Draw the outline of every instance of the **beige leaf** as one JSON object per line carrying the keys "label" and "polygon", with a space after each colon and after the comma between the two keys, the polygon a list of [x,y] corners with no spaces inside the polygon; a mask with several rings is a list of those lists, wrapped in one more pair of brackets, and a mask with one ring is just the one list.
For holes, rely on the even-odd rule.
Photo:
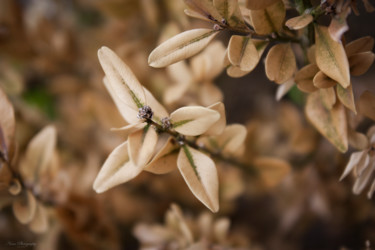
{"label": "beige leaf", "polygon": [[[142,86],[129,68],[113,51],[106,47],[102,47],[102,48],[98,50],[98,55],[100,63],[105,73],[108,80],[105,84],[110,86],[110,93],[116,95],[112,98],[115,100],[116,104],[120,103],[127,106],[136,111],[140,108],[144,106],[146,103],[144,90]],[[130,123],[131,118],[124,116],[125,119]],[[123,112],[119,111],[123,114]]]}
{"label": "beige leaf", "polygon": [[333,87],[329,88],[323,89],[319,89],[319,93],[321,98],[322,103],[326,109],[331,110],[334,105],[336,102],[336,95],[335,91]]}
{"label": "beige leaf", "polygon": [[51,164],[56,144],[57,134],[56,130],[54,126],[47,126],[35,136],[32,139],[29,143],[27,147],[25,156],[21,162],[20,167],[20,171],[25,180],[31,183],[35,182],[35,178],[39,178],[39,177]]}
{"label": "beige leaf", "polygon": [[239,68],[241,67],[230,65],[228,66],[226,71],[229,76],[235,78],[239,78],[244,76],[249,73],[248,71],[244,71]]}
{"label": "beige leaf", "polygon": [[48,227],[48,216],[47,212],[45,208],[42,204],[38,203],[36,210],[35,216],[29,225],[30,229],[35,233],[43,233],[47,231]]}
{"label": "beige leaf", "polygon": [[217,142],[222,151],[222,152],[230,154],[240,155],[242,153],[241,150],[247,135],[247,131],[245,127],[243,125],[239,124],[233,124],[226,126],[222,134],[223,135],[218,136],[217,138]]}
{"label": "beige leaf", "polygon": [[348,59],[342,44],[332,39],[328,31],[327,27],[315,25],[315,34],[316,46],[315,50],[316,54],[316,61],[318,66],[321,71],[329,77],[336,81],[346,89],[350,84],[350,79],[349,66]]}
{"label": "beige leaf", "polygon": [[258,63],[260,58],[257,50],[250,37],[244,36],[233,35],[229,41],[228,50],[228,54],[229,60],[234,66],[239,66],[241,70],[249,72],[253,70]]}
{"label": "beige leaf", "polygon": [[206,17],[206,20],[217,21],[221,22],[222,18],[223,18],[213,4],[213,0],[184,0],[184,3],[192,10],[202,16]]}
{"label": "beige leaf", "polygon": [[205,21],[212,21],[208,19],[206,15],[203,15],[191,9],[185,9],[184,12],[186,15],[190,17],[199,19]]}
{"label": "beige leaf", "polygon": [[288,93],[293,86],[295,86],[295,82],[293,78],[290,78],[290,79],[283,83],[284,84],[279,85],[277,91],[276,96],[276,100],[279,101],[280,101],[282,97]]}
{"label": "beige leaf", "polygon": [[307,13],[301,15],[290,19],[286,21],[285,25],[290,29],[295,30],[301,29],[305,27],[313,21],[313,17],[311,14]]}
{"label": "beige leaf", "polygon": [[158,140],[158,136],[154,128],[150,125],[146,125],[143,129],[136,131],[129,135],[128,140],[128,151],[131,162],[138,168],[144,168],[151,158],[153,154]]}
{"label": "beige leaf", "polygon": [[33,194],[28,190],[26,190],[26,196],[14,201],[13,204],[13,212],[18,221],[23,224],[29,223],[34,217],[35,215],[37,204],[36,200]]}
{"label": "beige leaf", "polygon": [[356,180],[353,187],[353,193],[356,194],[360,194],[366,186],[367,186],[371,176],[375,168],[375,164],[372,162],[364,171],[360,177],[356,179]]}
{"label": "beige leaf", "polygon": [[269,52],[265,60],[265,68],[268,79],[277,83],[283,83],[290,79],[294,73],[296,69],[296,61],[295,57],[289,42],[284,44],[278,44],[272,47]]}
{"label": "beige leaf", "polygon": [[351,129],[348,130],[348,135],[349,145],[353,147],[358,150],[364,150],[369,147],[369,142],[367,137],[366,135],[355,131]]}
{"label": "beige leaf", "polygon": [[12,159],[8,159],[10,151],[13,151],[13,144],[15,129],[15,121],[14,110],[12,105],[8,99],[6,95],[0,87],[0,118],[1,116],[0,123],[0,150],[8,160]]}
{"label": "beige leaf", "polygon": [[322,135],[326,137],[340,152],[346,152],[348,148],[347,124],[345,110],[341,103],[337,102],[331,110],[328,110],[322,103],[319,92],[314,92],[308,96],[305,108],[306,116],[310,121]]}
{"label": "beige leaf", "polygon": [[22,191],[22,187],[20,181],[17,179],[13,179],[11,182],[9,187],[8,190],[12,195],[17,195]]}
{"label": "beige leaf", "polygon": [[260,10],[264,9],[273,4],[280,1],[281,0],[261,0],[263,1],[255,0],[247,0],[246,3],[246,7],[251,10]]}
{"label": "beige leaf", "polygon": [[[218,11],[224,19],[228,21],[238,7],[238,1],[236,0],[213,0],[213,4]],[[219,21],[221,21],[220,19]]]}
{"label": "beige leaf", "polygon": [[333,87],[337,85],[337,82],[334,80],[330,78],[325,74],[321,71],[320,71],[314,76],[313,80],[314,86],[318,88],[328,88]]}
{"label": "beige leaf", "polygon": [[156,154],[153,157],[149,164],[147,164],[144,170],[155,174],[164,174],[169,172],[173,170],[178,166],[176,164],[177,160],[177,153],[178,151],[176,145],[173,138],[169,136],[165,139],[161,139],[159,135],[159,139],[155,149]]}
{"label": "beige leaf", "polygon": [[149,56],[148,61],[149,65],[153,67],[159,68],[164,67],[182,60],[192,56],[200,52],[203,48],[207,46],[210,41],[214,38],[218,31],[210,29],[192,29],[194,30],[189,30],[179,34],[180,35],[175,36],[163,43],[153,50]]}
{"label": "beige leaf", "polygon": [[360,96],[359,105],[359,112],[363,115],[375,121],[375,95],[368,91],[366,91]]}
{"label": "beige leaf", "polygon": [[213,212],[217,212],[219,208],[218,193],[218,180],[217,171],[214,163],[211,158],[207,156],[199,151],[192,148],[184,144],[180,150],[178,157],[177,164],[180,171],[185,181],[194,195],[205,205]]}
{"label": "beige leaf", "polygon": [[182,82],[178,84],[176,84],[168,88],[164,93],[163,99],[165,104],[169,105],[177,102],[182,99],[184,95],[188,90],[191,85],[187,82]]}
{"label": "beige leaf", "polygon": [[362,151],[358,152],[356,152],[352,153],[348,162],[342,175],[341,174],[340,181],[341,181],[353,170],[355,166],[357,166],[360,161],[365,157],[366,157],[366,152]]}
{"label": "beige leaf", "polygon": [[113,150],[104,163],[98,175],[95,180],[93,185],[93,189],[98,193],[102,193],[115,186],[126,182],[132,179],[138,175],[143,169],[142,167],[137,167],[130,161],[128,153],[128,142],[124,142]]}
{"label": "beige leaf", "polygon": [[168,117],[168,113],[163,105],[161,105],[151,93],[150,91],[145,88],[144,87],[144,92],[146,96],[146,104],[151,107],[152,111],[153,111],[153,115],[152,119],[160,124],[160,120],[165,117]]}
{"label": "beige leaf", "polygon": [[291,166],[285,161],[277,158],[267,157],[259,157],[255,159],[253,163],[259,172],[261,178],[263,182],[266,187],[270,188],[274,187],[282,181],[286,175],[290,172],[291,168]]}
{"label": "beige leaf", "polygon": [[349,59],[350,71],[351,75],[356,76],[362,75],[362,74],[366,73],[373,63],[375,58],[375,54],[370,51],[366,51],[368,52],[363,52],[352,55]]}
{"label": "beige leaf", "polygon": [[202,105],[206,106],[210,105],[214,103],[221,102],[223,99],[223,94],[222,92],[214,83],[210,82],[205,82],[204,84],[203,82],[198,93],[198,99]]}
{"label": "beige leaf", "polygon": [[230,228],[231,221],[227,218],[218,218],[220,219],[216,220],[213,226],[213,231],[215,238],[218,242],[224,243],[227,239]]}
{"label": "beige leaf", "polygon": [[196,136],[204,133],[214,124],[221,118],[219,112],[206,108],[198,106],[190,106],[188,107],[183,107],[173,112],[170,116],[172,125],[175,130],[180,133],[184,135],[191,136]]}
{"label": "beige leaf", "polygon": [[205,133],[207,135],[218,135],[222,133],[225,128],[226,124],[226,116],[224,104],[222,102],[218,102],[206,107],[212,110],[217,111],[220,115],[220,119],[213,124]]}
{"label": "beige leaf", "polygon": [[345,50],[348,58],[349,58],[353,55],[359,53],[370,51],[373,49],[374,45],[374,38],[373,38],[370,36],[366,36],[353,41],[349,43],[345,46]]}
{"label": "beige leaf", "polygon": [[282,1],[276,1],[271,5],[267,6],[266,8],[262,8],[258,10],[250,10],[250,15],[251,21],[255,30],[257,34],[263,35],[268,34],[279,31],[282,27],[286,13],[285,11],[285,7]]}
{"label": "beige leaf", "polygon": [[340,85],[336,85],[336,88],[337,96],[342,104],[346,107],[351,110],[356,114],[357,113],[355,104],[354,99],[353,91],[352,89],[352,85],[349,85],[346,89],[344,88]]}
{"label": "beige leaf", "polygon": [[308,64],[299,70],[296,74],[294,80],[296,82],[297,86],[301,91],[309,93],[316,91],[317,89],[314,85],[313,80],[316,74],[319,70],[319,68],[314,64]]}

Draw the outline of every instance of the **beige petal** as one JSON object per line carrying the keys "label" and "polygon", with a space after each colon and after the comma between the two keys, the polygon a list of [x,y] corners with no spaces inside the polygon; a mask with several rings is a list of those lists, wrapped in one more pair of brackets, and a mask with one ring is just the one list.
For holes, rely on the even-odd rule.
{"label": "beige petal", "polygon": [[34,217],[35,215],[37,204],[36,200],[33,194],[28,190],[26,190],[26,196],[14,201],[13,204],[13,212],[18,221],[23,224],[29,223]]}
{"label": "beige petal", "polygon": [[363,173],[364,173],[365,169],[369,167],[370,159],[369,154],[365,153],[367,154],[364,154],[360,161],[355,168],[354,171],[356,178],[360,177]]}
{"label": "beige petal", "polygon": [[313,21],[313,17],[311,14],[307,13],[301,15],[290,19],[286,21],[285,25],[290,29],[294,30],[298,30],[301,29],[305,27]]}
{"label": "beige petal", "polygon": [[305,108],[305,112],[307,117],[310,121],[322,135],[326,137],[340,152],[346,152],[348,148],[348,144],[347,125],[346,116],[344,107],[338,102],[334,105],[332,109],[328,110],[322,103],[321,98],[319,92],[315,92],[308,95]]}
{"label": "beige petal", "polygon": [[[98,55],[100,63],[105,73],[108,80],[106,84],[109,84],[112,90],[112,93],[116,95],[116,99],[120,99],[115,103],[122,103],[127,106],[136,111],[142,107],[146,104],[144,89],[128,66],[116,55],[113,51],[106,47],[102,47],[102,48],[98,50]],[[124,117],[129,123],[128,118]]]}
{"label": "beige petal", "polygon": [[362,151],[358,151],[360,152],[356,152],[352,153],[348,162],[343,173],[340,178],[340,181],[342,181],[354,168],[366,154],[366,152]]}
{"label": "beige petal", "polygon": [[149,245],[161,245],[165,242],[174,237],[174,232],[168,228],[164,227],[164,225],[148,225],[141,222],[136,224],[133,230],[133,234],[142,244]]}
{"label": "beige petal", "polygon": [[259,157],[255,159],[253,163],[259,172],[261,179],[266,187],[270,188],[274,187],[279,184],[290,171],[291,167],[288,162],[285,161],[277,158],[267,157]]}
{"label": "beige petal", "polygon": [[[9,158],[9,151],[13,151],[14,136],[15,128],[15,121],[14,110],[12,105],[8,99],[6,95],[0,87],[0,118],[1,116],[0,123],[0,151],[3,153],[4,157]],[[12,159],[8,159],[6,160],[10,160]]]}
{"label": "beige petal", "polygon": [[192,232],[185,218],[181,209],[178,205],[174,204],[172,204],[170,210],[168,211],[166,221],[167,219],[167,223],[171,228],[170,224],[172,221],[173,225],[173,229],[177,230],[177,231],[184,239],[188,244],[192,244],[194,240],[194,237]]}
{"label": "beige petal", "polygon": [[321,71],[317,72],[313,79],[313,83],[315,87],[320,88],[328,88],[336,86],[338,83],[334,80],[330,78]]}
{"label": "beige petal", "polygon": [[371,176],[375,168],[375,164],[372,162],[364,171],[362,175],[358,178],[356,180],[353,187],[353,193],[358,195],[359,194],[363,191],[363,189],[367,186]]}
{"label": "beige petal", "polygon": [[186,82],[182,82],[184,83],[176,84],[168,88],[164,93],[163,99],[165,104],[170,105],[177,102],[182,99],[184,95],[188,90],[190,86],[190,83]]}
{"label": "beige petal", "polygon": [[250,10],[250,15],[251,21],[255,30],[257,34],[263,35],[268,34],[279,31],[282,27],[284,20],[286,14],[285,7],[282,1],[277,1],[273,3],[273,4],[261,9],[257,10]]}
{"label": "beige petal", "polygon": [[295,80],[292,78],[290,78],[290,79],[283,83],[284,84],[279,85],[277,91],[276,96],[276,100],[279,101],[281,100],[283,96],[287,94],[295,85]]}
{"label": "beige petal", "polygon": [[366,91],[360,96],[359,105],[359,112],[363,115],[375,121],[375,95],[368,91]]}
{"label": "beige petal", "polygon": [[178,156],[177,164],[180,171],[185,181],[194,195],[205,205],[213,212],[217,212],[219,208],[218,193],[218,180],[217,171],[214,163],[212,159],[207,156],[199,151],[192,148],[188,146],[183,145]]}
{"label": "beige petal", "polygon": [[206,107],[212,110],[217,111],[220,115],[220,119],[209,128],[205,133],[207,135],[218,135],[222,133],[225,128],[226,124],[226,116],[224,104],[222,102],[218,102]]}
{"label": "beige petal", "polygon": [[336,88],[337,96],[342,104],[346,107],[351,110],[356,114],[357,113],[355,104],[354,100],[354,96],[352,88],[352,85],[349,85],[346,89],[344,88],[340,85],[336,85]]}
{"label": "beige petal", "polygon": [[355,54],[365,52],[372,51],[372,50],[374,46],[374,38],[373,38],[370,36],[367,36],[360,38],[349,43],[345,46],[345,50],[348,58]]}
{"label": "beige petal", "polygon": [[178,150],[176,143],[173,138],[169,136],[165,138],[164,139],[161,135],[155,148],[156,153],[153,157],[149,164],[147,164],[144,170],[155,174],[164,174],[176,169],[177,157]]}
{"label": "beige petal", "polygon": [[29,225],[30,229],[35,233],[43,233],[47,231],[48,227],[48,216],[47,212],[45,208],[42,204],[38,203],[36,210],[35,216]]}
{"label": "beige petal", "polygon": [[142,167],[137,167],[130,161],[128,153],[128,142],[124,142],[124,143],[115,148],[108,157],[102,167],[99,173],[94,182],[93,186],[94,190],[98,193],[102,193],[115,186],[121,184],[130,180],[137,176],[143,169]]}
{"label": "beige petal", "polygon": [[329,88],[323,89],[319,89],[319,93],[321,98],[322,103],[325,107],[325,108],[329,110],[333,108],[333,107],[336,102],[336,94],[333,87]]}
{"label": "beige petal", "polygon": [[54,151],[56,146],[57,134],[56,130],[54,126],[47,126],[35,136],[32,139],[29,143],[27,147],[25,156],[22,161],[20,165],[20,170],[23,177],[29,182],[33,182],[36,180],[33,178],[38,178],[50,165],[52,161]]}
{"label": "beige petal", "polygon": [[268,79],[277,83],[283,83],[290,79],[293,75],[296,69],[296,61],[295,56],[292,50],[290,43],[283,44],[278,44],[272,47],[268,53],[265,62],[265,68]]}
{"label": "beige petal", "polygon": [[349,66],[348,59],[342,44],[332,39],[328,31],[327,27],[315,25],[315,32],[316,50],[315,48],[316,56],[316,61],[319,68],[322,72],[331,78],[336,81],[346,89],[350,84],[350,79]]}
{"label": "beige petal", "polygon": [[352,55],[349,59],[350,71],[351,75],[356,76],[362,75],[363,74],[367,72],[373,63],[375,58],[375,54],[370,51],[366,51],[368,52],[363,52]]}
{"label": "beige petal", "polygon": [[170,116],[173,127],[176,131],[184,135],[191,136],[196,136],[204,133],[214,124],[221,118],[219,112],[206,108],[198,106],[190,106],[188,107],[183,107],[173,112]]}
{"label": "beige petal", "polygon": [[311,93],[317,90],[317,89],[314,85],[313,80],[319,69],[315,64],[308,64],[299,70],[296,74],[294,80],[296,82],[298,89],[299,89],[304,92]]}
{"label": "beige petal", "polygon": [[[176,63],[169,66],[166,69],[167,72],[169,77],[171,78],[174,83],[178,84],[185,83],[190,84],[193,80],[193,78],[192,73],[188,65],[185,61],[181,61],[181,62]],[[198,54],[197,58],[199,56]]]}
{"label": "beige petal", "polygon": [[129,134],[139,129],[143,128],[146,124],[145,122],[141,122],[141,120],[137,119],[139,120],[135,123],[130,124],[119,128],[111,128],[111,131],[121,131],[125,132]]}
{"label": "beige petal", "polygon": [[233,35],[229,41],[228,50],[229,61],[232,63],[230,64],[240,67],[241,70],[249,72],[253,70],[258,63],[260,58],[257,50],[250,37],[246,36]]}
{"label": "beige petal", "polygon": [[148,61],[149,65],[153,67],[159,68],[164,67],[182,60],[192,56],[200,52],[203,48],[207,46],[210,41],[214,38],[218,31],[210,29],[192,29],[194,30],[189,30],[179,34],[180,35],[175,36],[163,43],[153,50],[149,56]]}
{"label": "beige petal", "polygon": [[154,128],[150,125],[146,125],[143,129],[136,131],[129,135],[128,140],[128,151],[131,162],[138,168],[144,168],[150,160],[153,155],[157,142],[158,136]]}
{"label": "beige petal", "polygon": [[246,7],[251,10],[260,10],[264,9],[273,4],[280,1],[281,0],[261,0],[263,1],[255,0],[247,0],[246,3]]}

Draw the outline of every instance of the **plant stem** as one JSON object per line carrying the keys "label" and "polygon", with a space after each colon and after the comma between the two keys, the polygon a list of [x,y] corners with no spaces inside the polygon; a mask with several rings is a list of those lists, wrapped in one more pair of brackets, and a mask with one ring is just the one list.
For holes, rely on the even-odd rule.
{"label": "plant stem", "polygon": [[172,136],[179,144],[183,145],[187,145],[193,148],[208,154],[212,157],[222,162],[229,164],[238,168],[242,170],[251,176],[256,176],[257,172],[256,168],[252,165],[244,162],[238,161],[237,159],[230,157],[225,156],[220,152],[219,151],[215,152],[201,145],[198,145],[194,139],[194,141],[186,139],[186,137],[173,130],[169,128],[164,128],[163,126],[156,122],[151,119],[146,119],[146,123],[153,125],[156,129],[162,133],[166,133]]}

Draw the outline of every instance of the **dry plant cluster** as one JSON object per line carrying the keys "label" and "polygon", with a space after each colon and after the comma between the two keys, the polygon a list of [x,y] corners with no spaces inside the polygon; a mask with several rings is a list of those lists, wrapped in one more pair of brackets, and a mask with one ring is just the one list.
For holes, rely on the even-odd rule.
{"label": "dry plant cluster", "polygon": [[[375,242],[375,207],[372,197],[375,190],[375,89],[371,85],[375,76],[372,65],[374,61],[373,4],[370,0],[143,0],[69,0],[2,0],[0,7],[0,249],[220,249],[371,249]],[[359,30],[353,38],[353,27]]]}

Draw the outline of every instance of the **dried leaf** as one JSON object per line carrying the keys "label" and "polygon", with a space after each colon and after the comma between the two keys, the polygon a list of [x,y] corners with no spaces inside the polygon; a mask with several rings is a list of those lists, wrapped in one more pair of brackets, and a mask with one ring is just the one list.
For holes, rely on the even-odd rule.
{"label": "dried leaf", "polygon": [[373,161],[364,171],[360,177],[356,179],[356,180],[353,187],[353,190],[352,190],[354,194],[360,194],[367,185],[373,172],[375,168],[375,165]]}
{"label": "dried leaf", "polygon": [[179,34],[166,41],[153,50],[149,56],[148,61],[149,65],[153,67],[159,68],[164,67],[182,60],[192,56],[196,54],[206,47],[210,41],[214,38],[218,31],[210,29],[192,29]]}
{"label": "dried leaf", "polygon": [[369,190],[367,194],[368,199],[371,199],[375,190],[375,179],[374,179]]}
{"label": "dried leaf", "polygon": [[[155,174],[164,174],[169,172],[173,170],[178,166],[176,165],[177,159],[177,149],[176,144],[172,138],[173,137],[168,137],[168,139],[167,140],[163,140],[159,139],[157,145],[155,149],[156,154],[155,155],[147,166],[146,166],[144,170]],[[161,144],[160,146],[158,145]]]}
{"label": "dried leaf", "polygon": [[144,168],[151,158],[154,152],[157,142],[158,136],[155,130],[148,123],[144,128],[133,133],[129,135],[128,140],[128,150],[130,161],[138,168]]}
{"label": "dried leaf", "polygon": [[368,52],[363,52],[352,55],[349,59],[350,70],[350,74],[354,76],[358,76],[363,74],[367,72],[373,63],[375,58],[375,54],[370,51],[366,51]]}
{"label": "dried leaf", "polygon": [[333,40],[340,42],[342,36],[349,28],[346,21],[347,17],[350,13],[350,9],[351,10],[348,6],[338,14],[334,15],[328,28],[329,33]]}
{"label": "dried leaf", "polygon": [[35,233],[43,233],[47,231],[48,227],[48,217],[47,212],[45,208],[42,204],[38,204],[36,210],[35,215],[33,219],[30,223],[29,226],[31,230]]}
{"label": "dried leaf", "polygon": [[13,195],[17,195],[22,191],[22,187],[20,181],[17,179],[13,179],[9,186],[8,191]]}
{"label": "dried leaf", "polygon": [[318,88],[328,88],[333,87],[337,85],[337,82],[334,80],[330,78],[325,74],[321,71],[320,71],[314,76],[313,80],[314,86]]}
{"label": "dried leaf", "polygon": [[265,157],[259,157],[255,159],[253,163],[259,172],[261,178],[263,182],[266,187],[270,188],[274,187],[282,181],[286,175],[290,172],[291,168],[291,166],[285,161],[277,158]]}
{"label": "dried leaf", "polygon": [[292,87],[295,86],[295,82],[293,78],[291,78],[284,83],[278,86],[277,92],[276,95],[276,100],[279,101],[280,101],[283,96],[287,94]]}
{"label": "dried leaf", "polygon": [[365,157],[366,157],[366,152],[362,151],[358,152],[356,152],[352,153],[348,162],[342,175],[341,174],[340,181],[341,181],[353,170],[355,166],[357,166],[360,161]]}
{"label": "dried leaf", "polygon": [[184,135],[191,136],[196,136],[204,133],[214,124],[221,118],[219,112],[206,108],[198,106],[190,106],[188,107],[183,107],[173,112],[170,116],[172,125],[175,130],[180,133]]}
{"label": "dried leaf", "polygon": [[301,91],[309,93],[316,91],[317,89],[314,85],[314,84],[313,80],[316,74],[319,70],[319,68],[314,64],[308,64],[299,70],[296,74],[294,80],[296,82],[297,86]]}
{"label": "dried leaf", "polygon": [[14,110],[12,105],[8,99],[6,95],[2,90],[0,87],[0,118],[1,116],[0,123],[0,150],[7,159],[10,157],[9,152],[14,150],[13,149],[13,144],[15,129],[15,121]]}
{"label": "dried leaf", "polygon": [[229,60],[234,66],[239,66],[241,70],[250,72],[255,68],[258,63],[260,58],[257,50],[250,37],[234,35],[232,35],[228,47],[228,54]]}
{"label": "dried leaf", "polygon": [[223,94],[221,90],[215,84],[211,82],[205,82],[200,86],[200,90],[198,92],[198,99],[201,104],[205,106],[206,106],[210,105],[214,103],[221,102],[223,99]]}
{"label": "dried leaf", "polygon": [[312,64],[316,64],[315,49],[315,44],[311,46],[310,46],[307,51],[307,55],[308,61]]}
{"label": "dried leaf", "polygon": [[247,131],[245,127],[243,125],[239,124],[231,124],[226,127],[221,135],[217,137],[217,143],[220,149],[221,149],[223,153],[234,154],[238,155],[242,153],[241,150],[247,135]]}
{"label": "dried leaf", "polygon": [[146,96],[146,104],[150,106],[153,112],[153,116],[152,119],[160,124],[161,119],[165,117],[168,117],[168,113],[163,105],[161,105],[151,93],[150,91],[145,88],[144,87],[144,92]]}
{"label": "dried leaf", "polygon": [[321,98],[322,103],[328,110],[332,109],[332,108],[336,102],[336,94],[333,87],[329,88],[323,89],[319,89],[319,93]]}
{"label": "dried leaf", "polygon": [[192,148],[186,145],[182,146],[182,147],[178,156],[177,164],[180,171],[185,181],[194,195],[205,205],[213,212],[217,212],[219,208],[218,193],[218,180],[217,171],[214,163],[211,158],[207,156],[199,151]]}
{"label": "dried leaf", "polygon": [[357,132],[353,130],[349,129],[348,131],[348,135],[349,145],[353,147],[358,150],[364,150],[369,147],[369,142],[367,136],[364,134]]}
{"label": "dried leaf", "polygon": [[310,121],[322,135],[326,137],[340,152],[347,152],[348,147],[347,124],[345,110],[341,103],[337,102],[333,108],[329,110],[323,105],[320,96],[319,92],[315,92],[308,95],[307,102],[305,108],[306,115]]}
{"label": "dried leaf", "polygon": [[355,104],[354,99],[353,91],[352,89],[352,85],[349,85],[346,89],[344,88],[340,85],[336,85],[336,88],[337,96],[342,104],[346,107],[351,110],[356,114],[357,113]]}
{"label": "dried leaf", "polygon": [[295,57],[289,42],[284,44],[278,44],[272,47],[269,52],[265,60],[265,66],[266,74],[269,80],[274,81],[277,83],[283,83],[290,79],[294,73],[296,69],[296,61]]}
{"label": "dried leaf", "polygon": [[56,144],[57,136],[56,130],[54,126],[47,126],[35,136],[33,138],[29,143],[27,147],[25,156],[21,162],[20,167],[20,171],[25,180],[32,183],[51,165]]}
{"label": "dried leaf", "polygon": [[220,119],[211,126],[205,133],[207,135],[218,135],[222,133],[225,128],[226,124],[226,116],[224,104],[222,102],[218,102],[207,107],[212,110],[217,111],[220,115]]}
{"label": "dried leaf", "polygon": [[363,115],[375,121],[375,95],[368,91],[366,91],[360,96],[359,105],[359,112]]}
{"label": "dried leaf", "polygon": [[[236,0],[213,0],[213,4],[218,11],[225,20],[229,20],[230,18],[238,7],[238,1]],[[217,20],[220,21],[222,20]]]}
{"label": "dried leaf", "polygon": [[13,212],[18,221],[23,224],[29,223],[34,217],[35,215],[37,204],[36,200],[33,194],[28,190],[26,190],[26,196],[14,201],[13,204]]}
{"label": "dried leaf", "polygon": [[285,7],[282,1],[278,1],[264,8],[257,10],[250,10],[250,15],[251,21],[256,32],[261,35],[270,34],[270,33],[279,31],[282,27],[284,20],[286,14]]}
{"label": "dried leaf", "polygon": [[260,10],[264,9],[273,4],[280,1],[281,0],[265,0],[261,1],[257,0],[247,0],[246,3],[246,7],[251,10]]}
{"label": "dried leaf", "polygon": [[285,25],[290,29],[295,30],[301,29],[305,27],[313,21],[313,17],[312,15],[308,13],[305,13],[301,15],[290,19],[286,21]]}
{"label": "dried leaf", "polygon": [[336,81],[346,89],[350,84],[350,79],[349,66],[348,59],[342,44],[332,39],[328,31],[327,27],[315,25],[315,31],[316,49],[315,47],[316,55],[316,61],[319,68],[322,72],[331,78]]}
{"label": "dried leaf", "polygon": [[102,193],[115,186],[126,182],[132,179],[138,175],[143,169],[143,167],[137,167],[130,161],[128,153],[128,142],[124,142],[113,150],[104,163],[98,175],[95,180],[93,185],[93,189],[98,193]]}
{"label": "dried leaf", "polygon": [[131,123],[134,121],[134,117],[129,117],[125,112],[121,112],[121,108],[126,111],[130,109],[134,110],[129,114],[133,115],[135,110],[138,113],[138,109],[143,107],[146,103],[145,95],[144,90],[142,86],[129,68],[113,51],[106,47],[102,47],[102,48],[98,50],[98,54],[99,60],[108,80],[104,82],[107,88],[111,94],[114,100],[125,120]]}
{"label": "dried leaf", "polygon": [[355,54],[369,51],[373,51],[372,50],[374,46],[374,38],[373,38],[370,36],[366,36],[353,41],[349,43],[345,46],[345,50],[348,58]]}
{"label": "dried leaf", "polygon": [[223,18],[213,4],[213,0],[184,0],[184,2],[189,8],[195,12],[200,14],[202,16],[206,17],[206,20],[210,20],[213,21],[215,20],[220,22]]}

